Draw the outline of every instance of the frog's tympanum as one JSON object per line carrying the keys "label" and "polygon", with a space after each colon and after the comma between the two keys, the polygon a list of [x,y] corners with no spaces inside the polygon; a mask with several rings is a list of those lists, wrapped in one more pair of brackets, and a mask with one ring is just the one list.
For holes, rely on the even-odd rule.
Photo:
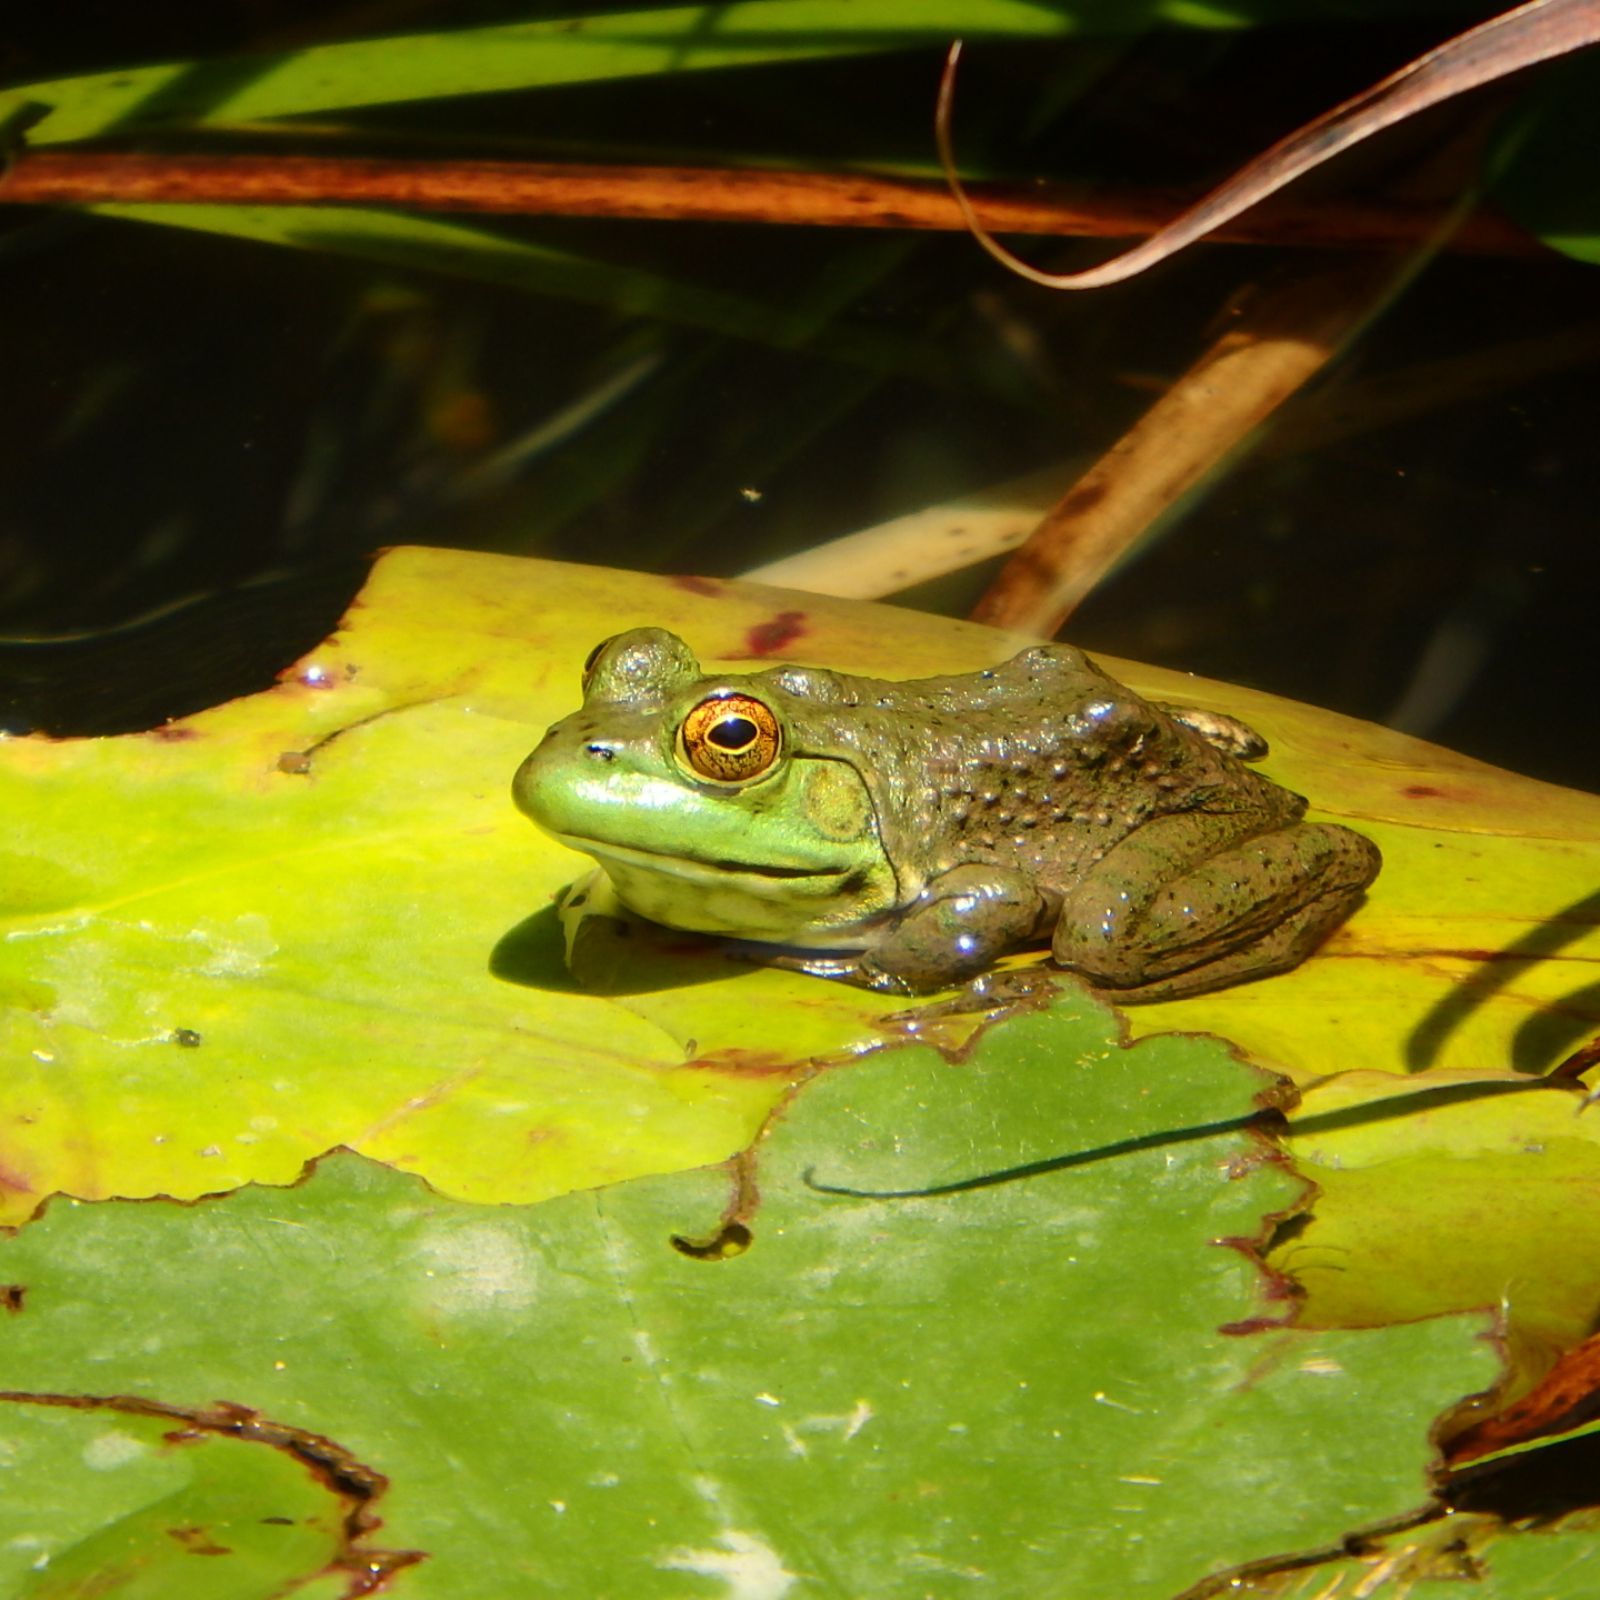
{"label": "frog's tympanum", "polygon": [[1291,968],[1353,910],[1381,864],[1374,844],[1342,826],[1302,821],[1306,801],[1242,765],[1265,745],[1233,718],[1149,703],[1106,676],[1074,647],[1038,646],[989,671],[914,681],[887,681],[788,665],[748,675],[709,675],[672,632],[643,627],[604,641],[587,661],[582,708],[553,726],[515,776],[516,802],[548,834],[599,861],[625,907],[665,925],[757,942],[767,960],[884,989],[921,992],[963,981],[1018,947],[1049,942],[1056,961],[1123,999],[1155,1000],[1191,994]]}

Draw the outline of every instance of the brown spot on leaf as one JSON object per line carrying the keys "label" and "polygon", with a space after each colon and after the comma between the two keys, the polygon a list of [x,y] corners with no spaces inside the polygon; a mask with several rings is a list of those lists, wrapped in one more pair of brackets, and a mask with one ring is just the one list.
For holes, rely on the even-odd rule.
{"label": "brown spot on leaf", "polygon": [[29,1194],[35,1192],[31,1183],[19,1175],[0,1165],[0,1190],[8,1190],[20,1194]]}
{"label": "brown spot on leaf", "polygon": [[209,1556],[229,1555],[233,1553],[229,1547],[216,1543],[203,1527],[186,1526],[166,1529],[168,1535],[183,1545],[189,1554]]}
{"label": "brown spot on leaf", "polygon": [[1259,1333],[1281,1331],[1288,1324],[1283,1320],[1264,1315],[1257,1315],[1251,1317],[1223,1324],[1218,1329],[1219,1333],[1229,1336],[1247,1336]]}
{"label": "brown spot on leaf", "polygon": [[19,1313],[23,1310],[27,1287],[17,1284],[0,1285],[0,1310],[10,1313]]}
{"label": "brown spot on leaf", "polygon": [[150,730],[149,736],[157,741],[174,743],[191,741],[199,737],[198,732],[190,725],[178,723],[169,723]]}
{"label": "brown spot on leaf", "polygon": [[696,575],[683,574],[673,576],[670,580],[674,585],[689,592],[705,596],[715,596],[722,593],[724,586],[719,580]]}
{"label": "brown spot on leaf", "polygon": [[798,1071],[802,1064],[791,1055],[776,1051],[759,1051],[735,1047],[701,1056],[685,1064],[689,1067],[724,1073],[732,1076],[757,1078],[789,1075]]}
{"label": "brown spot on leaf", "polygon": [[799,611],[784,611],[761,623],[755,624],[746,631],[746,644],[749,655],[766,656],[786,648],[806,632],[806,613]]}

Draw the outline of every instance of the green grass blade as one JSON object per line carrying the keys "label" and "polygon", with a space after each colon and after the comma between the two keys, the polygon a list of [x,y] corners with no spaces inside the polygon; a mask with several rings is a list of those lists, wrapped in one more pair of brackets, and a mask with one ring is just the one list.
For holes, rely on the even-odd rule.
{"label": "green grass blade", "polygon": [[916,341],[864,326],[838,330],[826,326],[830,313],[798,297],[782,303],[746,298],[593,257],[509,238],[478,227],[359,207],[158,205],[94,206],[96,214],[192,229],[260,242],[337,254],[400,268],[433,271],[608,308],[627,316],[641,316],[785,347],[803,345],[846,362],[936,377],[943,369],[942,357]]}
{"label": "green grass blade", "polygon": [[1030,0],[933,0],[911,8],[890,0],[844,5],[837,0],[746,0],[732,5],[669,7],[545,19],[535,22],[331,44],[288,53],[159,64],[30,84],[0,94],[0,125],[29,105],[49,109],[28,135],[36,147],[141,129],[233,123],[434,98],[931,46],[961,33],[970,38],[1061,37],[1086,31],[1128,33],[1181,11],[1184,22],[1226,26],[1244,20],[1239,6],[1092,0],[1067,9]]}

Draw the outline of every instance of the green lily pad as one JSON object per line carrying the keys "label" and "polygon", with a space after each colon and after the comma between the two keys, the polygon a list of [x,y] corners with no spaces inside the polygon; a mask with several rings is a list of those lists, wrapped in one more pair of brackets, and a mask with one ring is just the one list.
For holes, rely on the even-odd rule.
{"label": "green lily pad", "polygon": [[[746,1161],[513,1208],[463,1205],[357,1156],[330,1156],[293,1189],[252,1188],[196,1205],[55,1203],[0,1249],[0,1276],[25,1292],[21,1311],[0,1322],[0,1362],[14,1391],[132,1393],[178,1408],[223,1403],[328,1441],[389,1485],[371,1505],[385,1548],[423,1554],[392,1580],[396,1596],[815,1594],[869,1600],[988,1587],[998,1594],[1155,1600],[1215,1571],[1412,1512],[1427,1500],[1434,1417],[1493,1378],[1498,1362],[1475,1317],[1364,1332],[1304,1333],[1263,1318],[1261,1271],[1243,1246],[1302,1192],[1246,1123],[1268,1082],[1216,1042],[1171,1036],[1124,1047],[1109,1011],[1081,1002],[1012,1018],[983,1032],[964,1062],[912,1045],[818,1075],[797,1092]],[[740,1253],[674,1246],[715,1234],[731,1200],[751,1243]],[[100,1480],[86,1471],[75,1492],[94,1507]],[[72,1560],[68,1537],[37,1553]]]}
{"label": "green lily pad", "polygon": [[1600,1579],[1600,1529],[1591,1513],[1547,1531],[1525,1531],[1514,1537],[1503,1537],[1481,1551],[1478,1594],[1485,1600],[1522,1600],[1535,1595],[1541,1600],[1590,1600]]}
{"label": "green lily pad", "polygon": [[[590,864],[540,836],[510,804],[509,777],[548,724],[578,703],[578,667],[599,637],[644,622],[675,627],[707,661],[756,665],[785,658],[901,677],[973,669],[1013,654],[1023,639],[906,611],[711,580],[677,580],[455,552],[403,549],[385,555],[339,631],[268,690],[143,734],[93,740],[0,740],[0,803],[11,822],[0,867],[0,1221],[22,1221],[46,1194],[195,1197],[252,1181],[288,1183],[308,1158],[342,1143],[467,1199],[513,1201],[721,1159],[742,1146],[795,1075],[900,1036],[885,1019],[902,1004],[840,985],[735,963],[711,945],[672,936],[635,940],[604,992],[581,992],[567,974],[552,896]],[[1545,1066],[1595,1014],[1587,994],[1600,935],[1593,920],[1561,912],[1600,860],[1600,801],[1516,778],[1368,726],[1261,695],[1112,661],[1110,668],[1147,693],[1243,714],[1275,742],[1267,769],[1382,841],[1387,864],[1365,908],[1296,972],[1219,994],[1130,1012],[1135,1029],[1207,1028],[1305,1082],[1348,1068]],[[933,1016],[933,1038],[957,1048],[972,1020]]]}
{"label": "green lily pad", "polygon": [[299,1597],[350,1594],[347,1583],[318,1577],[335,1564],[396,1572],[411,1560],[409,1553],[367,1552],[351,1557],[352,1534],[366,1534],[360,1506],[338,1492],[320,1441],[294,1439],[282,1430],[254,1429],[222,1408],[196,1408],[189,1413],[130,1400],[3,1396],[0,1429],[0,1591],[11,1600],[78,1600],[87,1595],[136,1600],[268,1600],[292,1592]]}

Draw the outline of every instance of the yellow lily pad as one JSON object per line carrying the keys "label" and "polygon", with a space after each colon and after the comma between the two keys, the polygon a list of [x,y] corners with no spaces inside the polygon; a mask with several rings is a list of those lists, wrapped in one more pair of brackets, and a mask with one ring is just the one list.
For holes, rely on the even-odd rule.
{"label": "yellow lily pad", "polygon": [[[1262,769],[1313,800],[1313,814],[1348,823],[1379,843],[1385,863],[1363,909],[1328,940],[1314,959],[1280,978],[1129,1013],[1135,1033],[1193,1026],[1223,1033],[1256,1059],[1305,1082],[1349,1068],[1408,1073],[1441,1069],[1542,1074],[1600,1028],[1600,799],[1514,774],[1385,729],[1249,690],[1206,684],[1197,694],[1262,729],[1274,747]],[[1153,677],[1142,669],[1128,669],[1134,687],[1154,688]]]}
{"label": "yellow lily pad", "polygon": [[[967,670],[1007,657],[1026,640],[901,610],[718,581],[658,578],[457,552],[403,549],[385,555],[339,630],[268,690],[137,736],[0,742],[0,803],[13,822],[0,866],[0,1031],[7,1069],[0,1104],[0,1220],[20,1221],[45,1194],[183,1196],[293,1178],[307,1157],[342,1143],[470,1200],[529,1201],[578,1187],[718,1160],[739,1149],[796,1074],[900,1036],[883,1019],[904,1004],[824,981],[732,963],[711,946],[667,938],[600,992],[582,992],[567,975],[551,896],[590,864],[541,837],[510,804],[509,777],[548,723],[577,704],[579,665],[600,636],[646,622],[675,628],[711,663],[807,661],[898,677]],[[1554,1050],[1593,1013],[1579,997],[1597,950],[1592,922],[1559,918],[1599,859],[1600,802],[1509,776],[1365,725],[1252,693],[1108,660],[1109,669],[1148,694],[1227,709],[1259,725],[1276,746],[1266,769],[1380,840],[1388,862],[1367,907],[1298,972],[1210,997],[1133,1012],[1137,1031],[1210,1028],[1305,1081],[1350,1067],[1499,1066]],[[943,1039],[958,1043],[973,1022],[942,1019]]]}
{"label": "yellow lily pad", "polygon": [[1581,1085],[1467,1072],[1433,1072],[1421,1083],[1378,1072],[1350,1072],[1309,1088],[1292,1117],[1287,1145],[1297,1170],[1318,1185],[1312,1211],[1272,1251],[1272,1266],[1291,1276],[1305,1293],[1297,1319],[1303,1326],[1338,1328],[1380,1326],[1473,1309],[1494,1311],[1509,1367],[1500,1399],[1516,1399],[1544,1377],[1557,1357],[1589,1336],[1600,1319],[1600,1281],[1592,1265],[1600,1258],[1600,1115],[1585,1108]]}

